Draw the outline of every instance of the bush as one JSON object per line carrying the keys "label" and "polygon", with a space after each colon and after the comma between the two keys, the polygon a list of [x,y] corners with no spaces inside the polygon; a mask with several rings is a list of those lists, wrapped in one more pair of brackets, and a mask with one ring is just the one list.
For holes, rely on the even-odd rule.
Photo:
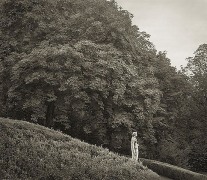
{"label": "bush", "polygon": [[142,159],[144,165],[145,165],[151,169],[159,174],[173,179],[180,180],[206,180],[207,178],[207,176],[197,173],[178,167],[165,163],[160,162],[152,160],[144,159]]}
{"label": "bush", "polygon": [[131,179],[158,179],[159,176],[139,163],[135,162],[128,158],[119,156],[106,149],[85,143],[56,131],[37,125],[26,122],[0,118],[0,177],[3,179],[48,179],[52,180],[53,179],[57,180],[62,179],[72,180],[103,179],[109,180],[114,179],[120,180]]}

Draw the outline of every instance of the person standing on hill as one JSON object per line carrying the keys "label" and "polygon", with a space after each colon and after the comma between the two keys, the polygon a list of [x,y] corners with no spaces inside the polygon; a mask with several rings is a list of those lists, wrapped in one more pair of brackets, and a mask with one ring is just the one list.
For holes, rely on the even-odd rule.
{"label": "person standing on hill", "polygon": [[137,132],[133,132],[132,135],[131,141],[131,145],[132,159],[133,160],[137,161],[138,159],[138,152],[139,154],[138,147],[139,145],[137,141]]}

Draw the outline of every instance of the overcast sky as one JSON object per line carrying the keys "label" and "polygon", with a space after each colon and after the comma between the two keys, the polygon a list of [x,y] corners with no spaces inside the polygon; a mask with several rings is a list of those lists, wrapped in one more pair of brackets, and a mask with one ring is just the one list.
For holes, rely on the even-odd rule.
{"label": "overcast sky", "polygon": [[158,51],[167,51],[167,57],[171,59],[171,64],[179,69],[180,69],[180,65],[186,65],[186,58],[192,56],[193,56],[193,52],[197,49],[200,44],[207,43],[207,0],[115,0],[123,9],[127,10],[134,15],[133,24],[137,25],[140,29],[140,31],[144,31],[151,35],[150,41],[155,45]]}

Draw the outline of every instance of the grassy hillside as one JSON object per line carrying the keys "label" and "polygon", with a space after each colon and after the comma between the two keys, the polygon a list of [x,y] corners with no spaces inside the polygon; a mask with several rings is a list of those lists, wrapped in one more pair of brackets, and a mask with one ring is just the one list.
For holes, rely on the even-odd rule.
{"label": "grassy hillside", "polygon": [[159,176],[142,165],[127,158],[119,156],[103,148],[87,144],[62,133],[37,125],[26,122],[0,118],[0,177],[3,179],[56,179],[54,180],[63,179],[71,180],[79,179],[77,180],[85,179],[83,180],[91,179],[120,180],[128,179],[132,180],[143,179],[159,179]]}

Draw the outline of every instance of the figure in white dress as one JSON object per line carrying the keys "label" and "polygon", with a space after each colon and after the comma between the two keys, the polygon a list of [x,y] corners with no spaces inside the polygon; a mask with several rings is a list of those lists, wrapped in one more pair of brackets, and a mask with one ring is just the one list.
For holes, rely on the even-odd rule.
{"label": "figure in white dress", "polygon": [[133,132],[132,135],[131,141],[131,145],[132,159],[137,161],[138,159],[138,152],[139,154],[138,147],[139,145],[137,141],[137,132]]}

